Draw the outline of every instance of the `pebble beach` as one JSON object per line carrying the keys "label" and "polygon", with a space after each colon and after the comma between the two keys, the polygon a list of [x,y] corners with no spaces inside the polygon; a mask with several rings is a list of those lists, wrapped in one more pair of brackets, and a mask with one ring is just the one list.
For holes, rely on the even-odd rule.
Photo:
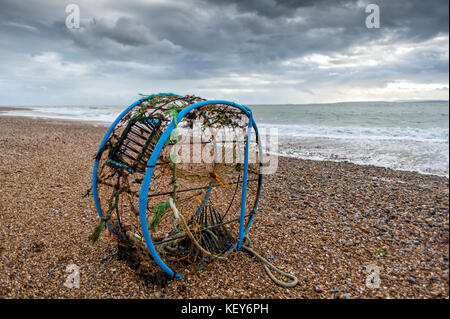
{"label": "pebble beach", "polygon": [[[256,217],[249,234],[254,249],[282,270],[294,274],[300,281],[295,288],[282,288],[272,282],[259,262],[244,251],[234,253],[225,261],[213,261],[200,270],[191,271],[182,278],[159,283],[144,279],[122,258],[118,246],[104,232],[94,245],[87,238],[99,221],[91,196],[84,196],[90,185],[95,152],[107,129],[105,125],[66,121],[0,116],[0,298],[309,298],[343,298],[449,298],[449,178],[371,166],[356,165],[346,162],[317,161],[280,157],[277,173],[264,176],[263,193]],[[67,288],[64,284],[69,274],[66,270],[72,263],[80,268],[80,288]],[[373,273],[374,266],[379,274],[379,288],[365,282]]]}

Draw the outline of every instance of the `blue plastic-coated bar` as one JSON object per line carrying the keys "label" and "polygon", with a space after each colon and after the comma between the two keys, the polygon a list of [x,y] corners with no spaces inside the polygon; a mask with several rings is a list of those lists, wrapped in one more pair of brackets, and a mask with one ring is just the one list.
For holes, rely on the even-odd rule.
{"label": "blue plastic-coated bar", "polygon": [[[140,99],[129,106],[121,113],[119,115],[111,125],[105,135],[99,146],[93,168],[92,191],[96,209],[100,218],[104,217],[103,216],[101,205],[98,195],[98,185],[97,174],[98,170],[99,160],[98,156],[100,152],[109,138],[112,132],[117,125],[124,116],[135,107],[141,103],[152,98],[157,95],[159,96],[163,96],[167,95],[172,96],[182,96],[172,93],[161,93],[157,94],[153,94],[144,98]],[[113,234],[117,235],[111,226],[107,223],[108,228]]]}
{"label": "blue plastic-coated bar", "polygon": [[205,196],[205,197],[200,206],[197,210],[196,213],[196,215],[199,215],[204,206],[209,198],[211,190],[214,188],[212,187],[211,186],[208,190],[206,195]]}
{"label": "blue plastic-coated bar", "polygon": [[[164,271],[171,276],[176,277],[181,277],[184,275],[174,273],[174,271],[168,267],[160,257],[155,248],[148,228],[147,215],[148,193],[155,165],[158,158],[166,142],[175,126],[173,120],[164,131],[156,145],[147,163],[147,168],[141,187],[139,199],[139,215],[141,227],[148,248],[153,258]],[[222,104],[236,107],[244,111],[250,120],[249,123],[250,126],[256,126],[251,114],[251,111],[248,107],[231,102],[222,100],[213,100],[209,101],[204,101],[192,104],[179,112],[176,118],[178,124],[191,110],[207,105],[216,104]],[[242,215],[241,217],[241,225],[242,223]]]}
{"label": "blue plastic-coated bar", "polygon": [[[105,135],[99,147],[93,169],[92,187],[92,191],[96,209],[100,218],[104,217],[103,216],[101,205],[98,195],[97,174],[98,170],[99,160],[98,156],[100,152],[109,138],[112,132],[121,119],[132,109],[136,106],[143,102],[146,99],[140,99],[132,104],[123,111],[115,120],[111,125]],[[118,235],[116,233],[109,223],[107,223],[108,228],[114,235]]]}
{"label": "blue plastic-coated bar", "polygon": [[[258,128],[255,123],[252,119],[253,123],[253,127],[255,131],[257,141],[259,149],[260,157],[259,161],[260,165],[260,169],[261,171],[259,172],[261,180],[261,185],[263,181],[263,151],[260,137]],[[255,207],[253,208],[252,215],[249,221],[248,222],[246,229],[244,231],[244,236],[242,237],[245,237],[253,221],[258,205],[262,189],[261,186],[257,191],[257,197],[255,201]]]}
{"label": "blue plastic-coated bar", "polygon": [[245,217],[246,203],[246,195],[248,175],[249,147],[251,136],[251,130],[253,122],[253,117],[251,112],[250,112],[248,128],[247,129],[247,137],[245,147],[244,168],[243,175],[241,199],[240,225],[239,226],[239,239],[237,245],[237,251],[241,248],[242,241],[245,235],[244,230]]}

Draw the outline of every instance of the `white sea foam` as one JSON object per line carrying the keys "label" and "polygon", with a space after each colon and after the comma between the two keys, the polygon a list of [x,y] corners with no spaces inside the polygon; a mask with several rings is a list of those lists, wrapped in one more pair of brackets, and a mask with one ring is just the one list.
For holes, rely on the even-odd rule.
{"label": "white sea foam", "polygon": [[122,110],[122,108],[117,106],[113,107],[105,106],[106,107],[70,106],[47,106],[43,107],[31,107],[19,109],[14,109],[10,111],[6,111],[1,115],[20,116],[25,116],[35,118],[42,118],[68,120],[88,121],[108,123],[112,123]]}
{"label": "white sea foam", "polygon": [[278,128],[279,154],[305,159],[318,160],[346,161],[358,164],[379,166],[400,170],[415,171],[426,174],[432,174],[449,177],[449,106],[448,102],[432,103],[363,103],[308,105],[285,105],[257,106],[252,109],[261,128]]}
{"label": "white sea foam", "polygon": [[404,140],[428,142],[449,142],[449,129],[438,127],[427,128],[399,127],[373,127],[371,128],[354,126],[356,127],[331,127],[311,125],[291,125],[269,124],[263,123],[258,126],[264,128],[277,128],[280,137],[293,138],[321,138],[359,140]]}
{"label": "white sea foam", "polygon": [[363,165],[371,165],[390,168],[398,170],[415,171],[426,174],[445,176],[449,176],[449,163],[448,142],[438,142],[406,140],[401,141],[397,140],[351,139],[313,138],[294,139],[286,138],[279,138],[279,154],[281,155],[305,159],[319,160],[346,161]]}

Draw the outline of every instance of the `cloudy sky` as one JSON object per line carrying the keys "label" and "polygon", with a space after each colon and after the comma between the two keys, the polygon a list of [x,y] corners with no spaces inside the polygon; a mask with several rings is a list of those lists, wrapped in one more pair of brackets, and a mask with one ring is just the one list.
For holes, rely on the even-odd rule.
{"label": "cloudy sky", "polygon": [[[448,0],[370,0],[366,1],[338,0],[209,0],[170,0],[98,1],[0,0],[0,105],[120,105],[135,101],[138,93],[172,92],[182,94],[193,94],[208,98],[220,98],[247,104],[270,103],[309,103],[384,100],[435,99],[449,100],[449,15]],[[80,12],[80,29],[69,29],[66,25],[66,6],[71,3],[78,5]],[[366,28],[366,8],[369,3],[378,4],[380,11],[380,28]]]}

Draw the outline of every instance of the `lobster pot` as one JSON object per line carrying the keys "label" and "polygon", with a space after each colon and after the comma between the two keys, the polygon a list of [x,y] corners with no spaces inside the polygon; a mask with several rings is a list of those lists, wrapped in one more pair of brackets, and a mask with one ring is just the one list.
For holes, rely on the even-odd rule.
{"label": "lobster pot", "polygon": [[96,156],[93,173],[93,193],[96,209],[108,229],[122,245],[130,245],[139,249],[143,258],[160,267],[171,276],[179,276],[194,264],[204,262],[240,249],[243,239],[250,227],[256,212],[262,185],[262,153],[258,129],[249,108],[232,102],[217,100],[208,101],[195,96],[182,96],[170,93],[161,93],[143,97],[123,111],[110,127],[102,141]]}

